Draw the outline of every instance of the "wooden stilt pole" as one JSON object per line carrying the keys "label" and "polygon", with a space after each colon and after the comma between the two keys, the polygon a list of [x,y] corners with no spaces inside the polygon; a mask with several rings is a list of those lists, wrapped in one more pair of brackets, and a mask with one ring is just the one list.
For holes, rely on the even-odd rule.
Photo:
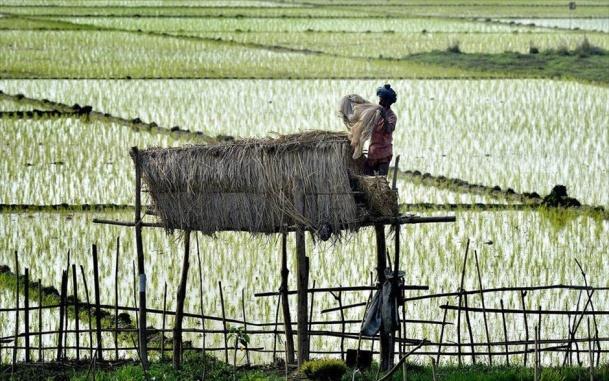
{"label": "wooden stilt pole", "polygon": [[38,362],[44,362],[43,348],[42,327],[42,315],[43,311],[41,307],[42,307],[42,283],[41,279],[38,279],[38,286],[37,284],[38,292],[38,305],[40,309],[38,311]]}
{"label": "wooden stilt pole", "polygon": [[145,372],[148,368],[148,359],[146,331],[147,324],[146,313],[146,279],[144,263],[144,257],[142,237],[141,195],[141,186],[142,170],[137,147],[132,147],[131,154],[135,164],[135,214],[134,218],[135,228],[135,233],[137,260],[139,279],[139,293],[138,336],[140,352],[140,359]]}
{"label": "wooden stilt pole", "polygon": [[184,231],[184,255],[180,282],[177,294],[176,312],[173,333],[173,367],[177,369],[181,366],[182,346],[182,329],[184,304],[189,266],[190,240],[190,231]]}
{"label": "wooden stilt pole", "polygon": [[78,291],[77,280],[76,265],[72,263],[72,279],[74,298],[73,302],[75,315],[74,323],[75,327],[75,335],[76,357],[77,361],[80,360],[80,334],[79,321],[80,319],[79,315],[80,313],[78,299]]}
{"label": "wooden stilt pole", "polygon": [[224,300],[222,284],[220,280],[218,283],[219,290],[221,306],[222,320],[223,331],[224,343],[225,363],[229,364],[228,363],[229,361],[228,354],[228,328],[226,320],[226,313]]}
{"label": "wooden stilt pole", "polygon": [[117,237],[116,244],[115,270],[114,275],[114,279],[115,287],[114,294],[115,306],[114,311],[115,329],[114,333],[115,355],[115,360],[119,361],[119,351],[118,346],[119,348],[118,339],[119,330],[118,323],[118,305],[119,301],[118,280],[119,266],[120,244],[120,237]]}
{"label": "wooden stilt pole", "polygon": [[164,359],[165,353],[165,339],[166,317],[167,295],[167,284],[165,281],[164,285],[163,304],[162,320],[161,351],[161,361],[165,360]]}
{"label": "wooden stilt pole", "polygon": [[86,302],[88,307],[87,309],[89,333],[89,358],[93,359],[93,343],[92,322],[91,307],[88,286],[83,266],[80,264],[81,275],[83,283],[85,290]]}
{"label": "wooden stilt pole", "polygon": [[[376,240],[377,248],[377,278],[380,289],[382,286],[385,281],[385,270],[387,266],[386,251],[386,241],[384,225],[378,224],[380,225],[375,225]],[[389,364],[391,355],[390,346],[391,344],[390,335],[384,331],[383,325],[381,323],[380,338],[380,358],[381,356],[380,367],[380,371],[386,371],[390,368]]]}
{"label": "wooden stilt pole", "polygon": [[59,324],[58,337],[57,352],[56,361],[59,362],[62,360],[63,352],[63,338],[65,311],[66,298],[67,280],[67,275],[65,269],[62,273],[61,291],[60,296],[59,319]]}
{"label": "wooden stilt pole", "polygon": [[287,233],[282,233],[282,241],[281,248],[282,252],[281,257],[281,284],[280,288],[281,296],[281,303],[283,316],[285,336],[286,356],[287,356],[286,361],[289,364],[295,364],[294,351],[294,343],[292,326],[288,294],[288,279],[289,271],[287,265]]}
{"label": "wooden stilt pole", "polygon": [[[296,239],[297,263],[298,278],[297,276],[297,291],[298,303],[297,307],[298,351],[298,365],[300,366],[309,359],[309,347],[308,322],[308,284],[309,266],[308,259],[306,255],[305,238],[305,232],[303,224],[299,224],[295,233]],[[296,209],[301,215],[305,216],[305,191],[302,179],[296,179],[295,188],[295,203]]]}
{"label": "wooden stilt pole", "polygon": [[28,363],[31,361],[30,350],[30,342],[29,325],[30,321],[29,317],[30,313],[29,308],[29,268],[25,268],[24,291],[24,328],[25,350],[25,362]]}
{"label": "wooden stilt pole", "polygon": [[93,261],[94,290],[95,306],[96,330],[97,354],[97,360],[103,361],[103,349],[102,336],[100,299],[99,278],[98,264],[97,245],[92,245]]}

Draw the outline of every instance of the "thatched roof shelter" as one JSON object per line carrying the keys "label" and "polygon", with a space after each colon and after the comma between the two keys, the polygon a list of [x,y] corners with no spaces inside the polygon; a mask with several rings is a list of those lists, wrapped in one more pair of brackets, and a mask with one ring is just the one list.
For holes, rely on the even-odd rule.
{"label": "thatched roof shelter", "polygon": [[[358,199],[353,185],[362,182],[356,180],[361,173],[361,163],[352,160],[352,151],[346,134],[326,132],[309,132],[270,139],[248,139],[212,145],[195,145],[177,148],[152,148],[138,152],[144,181],[149,192],[154,210],[167,230],[181,229],[211,233],[227,230],[235,230],[259,233],[269,233],[283,231],[296,224],[302,224],[311,230],[325,229],[334,232],[346,229],[357,229],[361,221],[372,213]],[[295,195],[299,190],[304,192],[305,208],[304,213],[299,213],[295,205]],[[383,177],[384,185],[389,192],[390,210],[397,211],[397,202]]]}

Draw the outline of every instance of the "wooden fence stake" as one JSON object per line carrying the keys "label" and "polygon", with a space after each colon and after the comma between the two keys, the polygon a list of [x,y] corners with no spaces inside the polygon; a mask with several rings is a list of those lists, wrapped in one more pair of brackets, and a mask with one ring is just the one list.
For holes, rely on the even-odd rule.
{"label": "wooden fence stake", "polygon": [[80,332],[79,321],[80,319],[79,314],[80,312],[79,305],[77,281],[76,265],[72,263],[72,280],[74,296],[74,300],[73,301],[75,317],[74,321],[75,327],[75,335],[76,357],[77,361],[80,360]]}
{"label": "wooden fence stake", "polygon": [[287,264],[287,233],[282,233],[281,250],[281,284],[280,288],[281,296],[281,303],[283,316],[284,326],[286,354],[286,362],[289,364],[295,364],[294,351],[294,343],[292,326],[288,294],[288,278],[289,272]]}
{"label": "wooden fence stake", "polygon": [[438,349],[437,356],[435,361],[436,365],[439,365],[440,361],[441,351],[443,339],[447,316],[447,310],[444,310],[442,323],[440,335],[438,343]]}
{"label": "wooden fence stake", "polygon": [[[308,328],[309,332],[312,330],[312,325],[313,317],[315,293],[311,293],[311,300],[309,312]],[[313,279],[313,289],[315,289],[316,285],[316,281],[317,280]]]}
{"label": "wooden fence stake", "polygon": [[115,287],[114,294],[115,306],[114,310],[115,330],[114,334],[115,352],[115,359],[117,360],[119,359],[118,340],[119,329],[118,324],[119,319],[118,316],[119,294],[118,285],[119,264],[120,248],[120,237],[117,237],[116,242],[115,270],[114,275],[114,279]]}
{"label": "wooden fence stake", "polygon": [[138,326],[139,330],[138,335],[140,359],[145,372],[148,368],[147,334],[146,331],[147,326],[146,303],[146,280],[142,234],[141,196],[142,186],[142,171],[138,148],[132,147],[130,155],[134,161],[135,169],[135,204],[134,213],[135,235],[139,281],[139,321]]}
{"label": "wooden fence stake", "polygon": [[228,329],[226,322],[225,307],[223,293],[222,284],[220,280],[218,283],[220,294],[221,307],[222,315],[222,322],[224,339],[224,343],[225,361],[228,365],[228,339],[227,335]]}
{"label": "wooden fence stake", "polygon": [[[245,298],[244,289],[242,289],[241,298],[243,321],[243,327],[245,332],[247,332],[247,323],[245,305]],[[245,348],[247,365],[249,366],[251,365],[250,361],[249,348],[247,345]]]}
{"label": "wooden fence stake", "polygon": [[[298,362],[299,368],[305,361],[309,360],[309,354],[310,346],[308,330],[308,291],[309,269],[309,262],[306,255],[305,236],[305,232],[303,224],[299,222],[295,233],[296,243],[297,265],[297,327],[298,349]],[[295,180],[295,187],[294,202],[297,212],[302,216],[306,216],[306,198],[303,180],[299,178]]]}
{"label": "wooden fence stake", "polygon": [[470,242],[470,239],[468,238],[466,246],[462,268],[461,278],[459,290],[458,300],[458,304],[459,308],[457,312],[457,338],[458,348],[457,346],[458,354],[458,365],[462,367],[461,348],[461,309],[463,301],[462,302],[464,290],[464,281],[465,277],[467,260]]}
{"label": "wooden fence stake", "polygon": [[43,328],[42,321],[42,312],[43,314],[42,305],[42,284],[41,279],[38,279],[38,307],[39,305],[38,315],[38,362],[44,362],[43,347],[43,341],[42,332]]}
{"label": "wooden fence stake", "polygon": [[84,269],[82,265],[80,265],[81,275],[85,289],[85,293],[87,305],[88,324],[89,330],[88,328],[89,334],[89,344],[90,358],[93,359],[93,343],[92,324],[91,305],[89,295],[88,286]]}
{"label": "wooden fence stake", "polygon": [[161,354],[161,361],[165,360],[164,359],[165,351],[165,337],[166,319],[166,315],[167,293],[167,284],[165,281],[164,286],[163,302],[162,323],[162,327]]}
{"label": "wooden fence stake", "polygon": [[[525,368],[527,366],[528,352],[529,329],[528,325],[528,321],[526,312],[524,312],[523,311],[523,316],[525,331],[525,337],[524,358],[524,364]],[[522,290],[520,291],[522,310],[526,311],[526,307],[525,298],[527,294],[527,290]]]}
{"label": "wooden fence stake", "polygon": [[592,347],[593,347],[593,342],[591,334],[590,325],[590,317],[587,317],[587,321],[588,343],[589,365],[589,373],[590,381],[594,381],[594,359]]}
{"label": "wooden fence stake", "polygon": [[472,362],[475,366],[476,363],[475,346],[474,344],[472,328],[470,320],[469,313],[467,310],[468,307],[467,294],[463,294],[464,305],[466,309],[465,314],[467,327],[468,329],[469,337],[471,348],[471,354]]}
{"label": "wooden fence stake", "polygon": [[29,299],[29,285],[30,279],[29,272],[29,268],[25,268],[24,291],[24,328],[25,350],[25,362],[28,363],[31,361],[30,350],[30,341],[29,326],[30,322]]}
{"label": "wooden fence stake", "polygon": [[[381,224],[375,225],[375,229],[377,256],[377,280],[379,289],[381,289],[385,280],[385,270],[387,267],[387,253],[385,231],[385,227]],[[380,358],[380,371],[383,372],[389,370],[390,357],[392,357],[390,347],[391,340],[390,335],[385,332],[381,323],[381,329],[379,334]]]}
{"label": "wooden fence stake", "polygon": [[[282,294],[281,296],[281,292],[278,296],[276,305],[275,322],[273,334],[273,339],[272,360],[274,364],[276,360],[277,346],[278,327],[279,323],[278,321],[279,311],[279,307],[280,309]],[[287,353],[287,349],[283,352]],[[286,362],[287,364],[287,359]]]}
{"label": "wooden fence stake", "polygon": [[176,310],[173,334],[173,365],[176,369],[180,368],[182,353],[182,332],[183,316],[184,302],[186,293],[187,281],[189,266],[190,242],[190,231],[184,231],[184,252],[180,283],[177,294]]}
{"label": "wooden fence stake", "polygon": [[203,301],[204,303],[203,294],[202,267],[199,242],[197,233],[195,233],[196,246],[197,250],[198,269],[199,275],[199,288],[200,310],[201,317],[202,337],[202,355],[205,355],[206,344],[205,323],[204,310]]}
{"label": "wooden fence stake", "polygon": [[478,251],[474,250],[474,254],[475,262],[477,273],[480,292],[481,301],[481,305],[483,310],[483,318],[484,324],[487,343],[489,343],[487,346],[489,366],[492,366],[492,348],[490,344],[490,337],[487,318],[485,300],[484,293],[482,292],[483,286],[480,267],[477,252]]}
{"label": "wooden fence stake", "polygon": [[103,361],[103,348],[101,326],[101,316],[100,299],[99,280],[98,257],[97,250],[97,246],[92,244],[93,264],[94,288],[95,308],[96,328],[97,356],[97,360]]}
{"label": "wooden fence stake", "polygon": [[20,305],[19,294],[19,262],[18,253],[16,250],[14,253],[15,264],[16,284],[15,299],[16,299],[15,322],[15,333],[13,350],[12,355],[12,360],[11,373],[13,373],[14,369],[17,359],[18,343],[19,333],[19,309]]}
{"label": "wooden fence stake", "polygon": [[501,311],[503,326],[505,344],[506,356],[506,365],[509,366],[510,364],[509,359],[509,355],[508,336],[506,322],[504,308],[504,303],[502,298],[500,301]]}
{"label": "wooden fence stake", "polygon": [[64,315],[66,303],[67,281],[67,275],[65,270],[62,271],[61,291],[60,295],[59,318],[58,341],[57,348],[57,352],[56,361],[59,362],[62,360],[63,350],[63,345],[64,321],[65,315]]}
{"label": "wooden fence stake", "polygon": [[534,357],[535,360],[534,364],[535,368],[534,369],[534,381],[539,381],[540,372],[539,371],[539,338],[538,340],[539,335],[538,326],[535,326],[534,331],[535,329]]}

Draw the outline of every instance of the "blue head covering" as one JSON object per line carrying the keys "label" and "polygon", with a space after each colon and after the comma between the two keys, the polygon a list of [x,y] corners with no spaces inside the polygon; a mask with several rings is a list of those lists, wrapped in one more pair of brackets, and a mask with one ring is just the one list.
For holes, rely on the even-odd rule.
{"label": "blue head covering", "polygon": [[376,94],[389,105],[395,103],[397,99],[397,95],[395,91],[391,88],[390,84],[386,84],[383,86],[378,88]]}

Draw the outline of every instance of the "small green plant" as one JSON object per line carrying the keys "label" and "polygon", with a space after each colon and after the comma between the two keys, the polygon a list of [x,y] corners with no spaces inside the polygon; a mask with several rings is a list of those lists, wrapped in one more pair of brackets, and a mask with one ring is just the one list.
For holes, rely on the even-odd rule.
{"label": "small green plant", "polygon": [[458,54],[462,53],[460,47],[459,41],[452,41],[447,48],[447,52],[452,53]]}
{"label": "small green plant", "polygon": [[347,370],[346,364],[342,360],[334,359],[315,359],[317,360],[306,361],[301,367],[301,371],[309,378],[320,381],[336,381],[340,380]]}
{"label": "small green plant", "polygon": [[240,346],[244,349],[248,349],[247,348],[250,342],[250,338],[243,327],[230,327],[229,329],[228,340],[234,342],[234,359],[233,357],[234,364],[236,367],[237,359],[237,352]]}

